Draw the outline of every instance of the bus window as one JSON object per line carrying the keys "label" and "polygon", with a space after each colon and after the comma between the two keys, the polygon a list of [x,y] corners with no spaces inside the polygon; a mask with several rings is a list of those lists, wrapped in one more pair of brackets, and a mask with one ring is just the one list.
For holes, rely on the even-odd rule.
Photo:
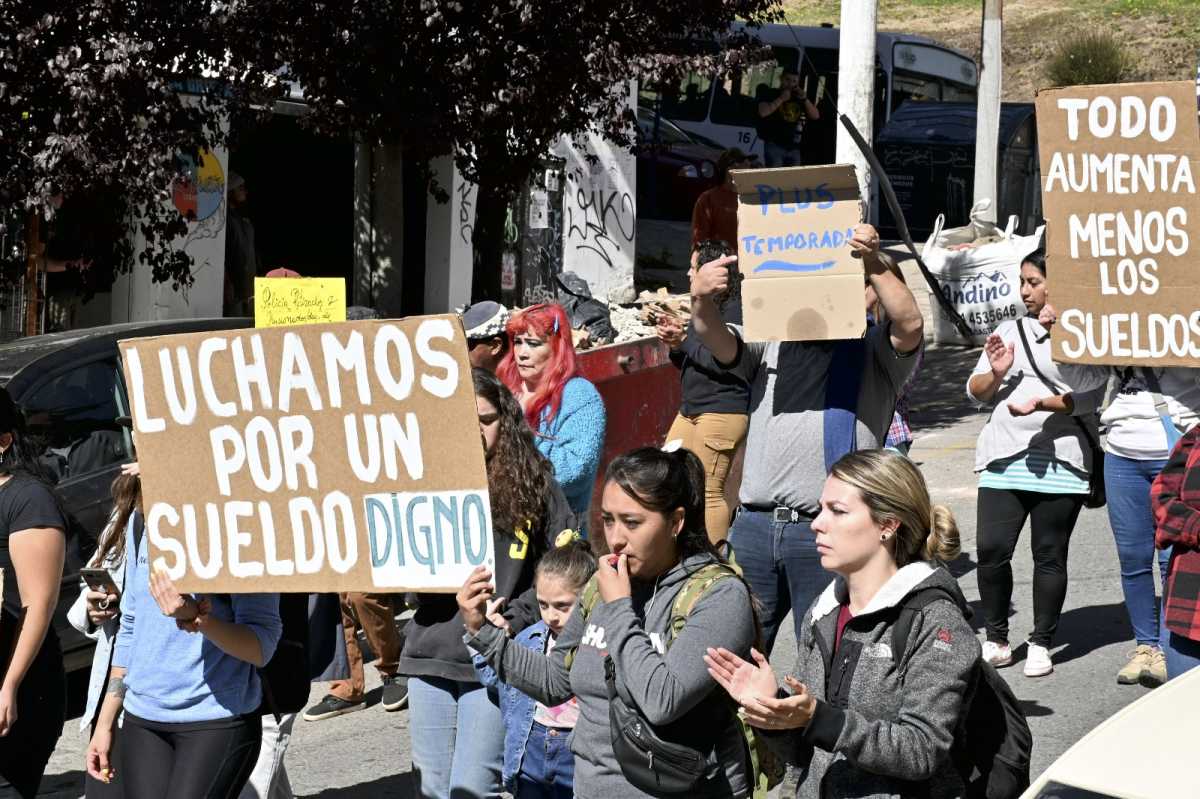
{"label": "bus window", "polygon": [[[669,119],[685,121],[702,121],[707,118],[712,84],[712,80],[707,76],[696,73],[688,73],[677,86],[672,86],[661,93],[661,115]],[[657,93],[654,89],[644,88],[639,92],[639,104],[653,108]]]}
{"label": "bus window", "polygon": [[718,79],[713,101],[711,117],[714,123],[744,127],[756,127],[758,120],[758,104],[779,88],[784,69],[795,70],[799,54],[797,48],[773,47],[776,62],[761,64],[743,72],[738,72]]}

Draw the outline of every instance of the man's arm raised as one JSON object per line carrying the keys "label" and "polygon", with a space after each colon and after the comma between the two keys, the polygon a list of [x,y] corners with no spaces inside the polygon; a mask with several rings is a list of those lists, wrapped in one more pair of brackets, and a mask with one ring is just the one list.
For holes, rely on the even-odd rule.
{"label": "man's arm raised", "polygon": [[700,340],[721,364],[730,365],[736,360],[738,352],[738,339],[726,326],[714,298],[727,289],[729,277],[728,267],[737,261],[736,256],[726,256],[702,265],[691,272],[691,310],[693,327]]}
{"label": "man's arm raised", "polygon": [[890,335],[893,348],[899,353],[911,353],[917,349],[923,338],[923,318],[912,292],[899,276],[892,258],[881,251],[878,233],[872,225],[861,224],[856,227],[850,244],[856,255],[863,259],[867,278],[885,312],[890,323]]}

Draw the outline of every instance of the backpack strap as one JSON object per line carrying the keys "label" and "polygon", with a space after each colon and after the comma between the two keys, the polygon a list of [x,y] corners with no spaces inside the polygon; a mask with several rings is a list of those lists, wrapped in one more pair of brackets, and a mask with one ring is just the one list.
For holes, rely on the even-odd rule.
{"label": "backpack strap", "polygon": [[894,662],[899,665],[904,658],[916,616],[924,611],[927,606],[937,601],[948,600],[958,607],[958,599],[944,587],[932,586],[911,593],[900,606],[896,620],[892,628],[892,649]]}
{"label": "backpack strap", "polygon": [[672,613],[669,621],[666,639],[664,643],[664,651],[668,648],[685,625],[688,617],[700,601],[714,585],[724,579],[736,576],[736,572],[731,567],[718,563],[709,563],[688,576],[683,587],[677,594],[672,606]]}

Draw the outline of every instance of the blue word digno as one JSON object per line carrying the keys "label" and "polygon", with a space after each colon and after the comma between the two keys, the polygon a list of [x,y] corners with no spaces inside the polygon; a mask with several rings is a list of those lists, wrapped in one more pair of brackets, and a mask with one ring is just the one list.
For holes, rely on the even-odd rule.
{"label": "blue word digno", "polygon": [[432,576],[444,567],[457,569],[481,565],[485,562],[491,533],[487,500],[480,492],[464,491],[426,493],[397,493],[368,495],[363,499],[373,569],[413,566],[427,568]]}
{"label": "blue word digno", "polygon": [[836,197],[827,189],[828,183],[823,183],[813,187],[785,189],[765,184],[756,184],[755,188],[757,192],[762,215],[767,216],[773,208],[780,213],[791,214],[808,209],[815,204],[816,209],[824,210],[834,207]]}
{"label": "blue word digno", "polygon": [[752,234],[741,236],[743,251],[745,255],[759,255],[796,250],[837,249],[852,239],[855,231],[850,227],[845,230],[832,230],[801,232],[766,236]]}

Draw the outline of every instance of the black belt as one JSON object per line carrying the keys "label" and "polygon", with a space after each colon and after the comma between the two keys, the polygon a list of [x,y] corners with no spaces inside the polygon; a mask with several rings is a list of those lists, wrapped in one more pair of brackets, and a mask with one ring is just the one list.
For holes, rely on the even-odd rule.
{"label": "black belt", "polygon": [[744,509],[752,512],[770,514],[775,522],[784,523],[796,523],[804,521],[812,521],[815,517],[810,513],[785,506],[763,505],[742,505]]}

